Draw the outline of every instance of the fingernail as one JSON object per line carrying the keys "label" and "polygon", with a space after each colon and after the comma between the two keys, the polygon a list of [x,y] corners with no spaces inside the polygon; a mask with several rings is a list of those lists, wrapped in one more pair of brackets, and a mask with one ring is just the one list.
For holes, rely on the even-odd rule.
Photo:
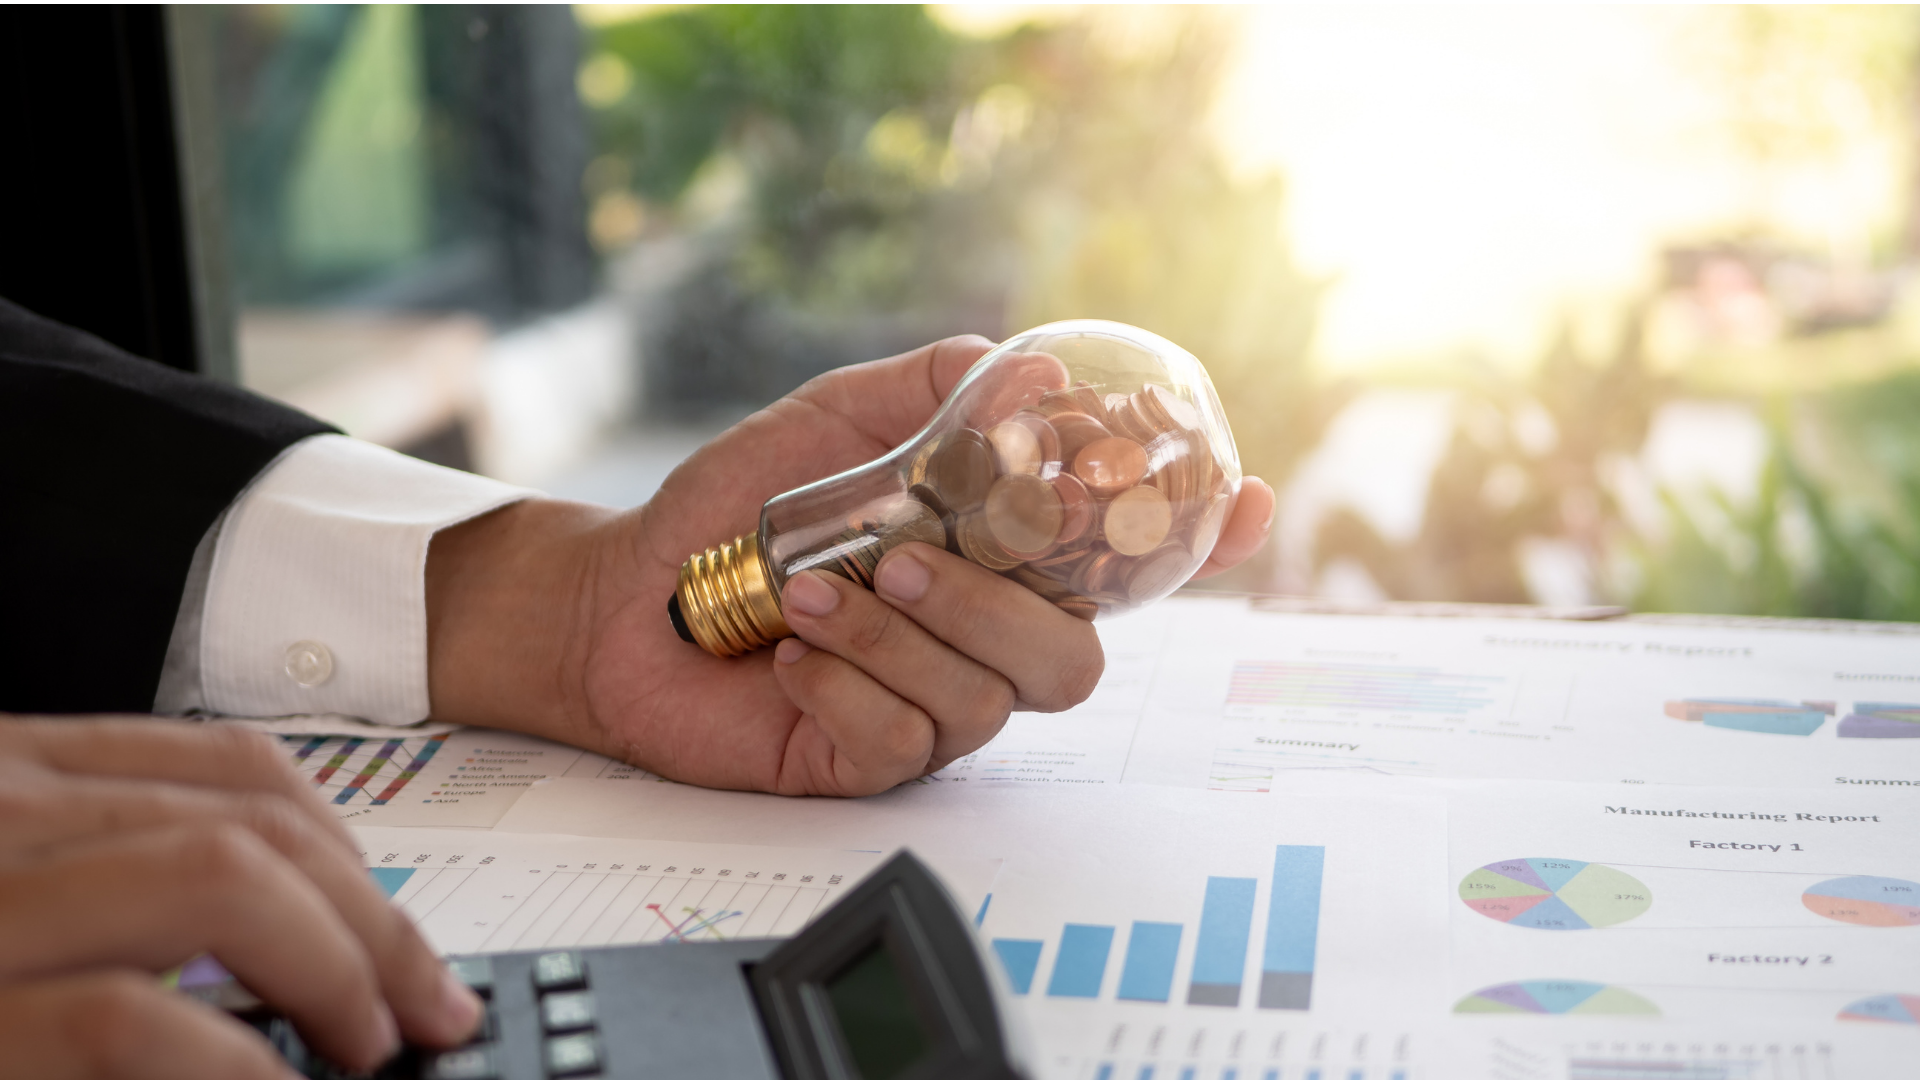
{"label": "fingernail", "polygon": [[784,664],[794,664],[812,650],[811,646],[799,638],[787,638],[781,640],[776,646],[775,657],[778,662]]}
{"label": "fingernail", "polygon": [[373,1006],[372,1019],[377,1035],[378,1058],[382,1063],[399,1050],[400,1039],[396,1021],[390,1009],[382,1001],[376,1001]]}
{"label": "fingernail", "polygon": [[443,971],[442,988],[441,1016],[452,1037],[456,1039],[470,1035],[477,1026],[483,1007],[477,996],[450,971]]}
{"label": "fingernail", "polygon": [[876,589],[883,597],[908,602],[920,600],[930,588],[930,572],[926,565],[909,552],[902,550],[893,554],[879,567],[875,580]]}
{"label": "fingernail", "polygon": [[784,603],[804,614],[818,617],[828,615],[836,608],[840,598],[836,589],[825,581],[816,572],[806,571],[795,575],[789,580],[784,593]]}

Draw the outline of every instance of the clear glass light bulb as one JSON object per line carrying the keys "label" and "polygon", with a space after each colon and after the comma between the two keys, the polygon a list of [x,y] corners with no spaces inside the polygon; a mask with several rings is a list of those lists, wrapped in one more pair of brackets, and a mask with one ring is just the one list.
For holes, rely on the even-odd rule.
{"label": "clear glass light bulb", "polygon": [[1210,378],[1196,357],[1157,334],[1099,319],[1046,324],[1005,340],[970,370],[923,430],[879,460],[774,497],[763,506],[758,531],[691,557],[683,566],[668,612],[680,636],[719,656],[736,656],[792,635],[779,606],[781,592],[790,575],[810,568],[838,574],[869,588],[880,557],[899,544],[917,540],[950,551],[1018,582],[1065,610],[1086,619],[1132,610],[1160,598],[1184,583],[1209,555],[1237,498],[1241,474],[1234,441]]}

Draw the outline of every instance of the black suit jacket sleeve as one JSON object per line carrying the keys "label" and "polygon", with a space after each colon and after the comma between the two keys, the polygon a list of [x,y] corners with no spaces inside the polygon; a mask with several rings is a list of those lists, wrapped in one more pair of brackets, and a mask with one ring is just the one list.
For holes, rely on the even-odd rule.
{"label": "black suit jacket sleeve", "polygon": [[0,298],[0,625],[0,712],[150,711],[194,551],[203,534],[249,481],[291,444],[332,429],[318,420],[234,387],[196,377],[129,355],[94,337],[46,320]]}

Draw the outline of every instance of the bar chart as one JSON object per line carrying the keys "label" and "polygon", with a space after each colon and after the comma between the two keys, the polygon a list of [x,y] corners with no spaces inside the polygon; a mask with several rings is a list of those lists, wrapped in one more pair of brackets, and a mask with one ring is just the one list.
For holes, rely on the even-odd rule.
{"label": "bar chart", "polygon": [[362,805],[382,806],[390,803],[445,745],[448,734],[432,736],[399,737],[386,739],[342,736],[282,736],[292,751],[292,761],[298,771],[309,780],[327,802],[339,806]]}
{"label": "bar chart", "polygon": [[1453,672],[1434,667],[1275,660],[1245,660],[1234,665],[1227,697],[1227,715],[1239,717],[1290,717],[1328,711],[1345,714],[1360,711],[1379,713],[1462,717],[1478,713],[1498,703],[1508,680],[1503,676]]}
{"label": "bar chart", "polygon": [[[1189,939],[1187,923],[1140,920],[1121,926],[1067,921],[1054,939],[996,937],[990,943],[1017,995],[1033,994],[1051,944],[1051,963],[1040,991],[1048,998],[1097,1000],[1110,994],[1114,1000],[1165,1004],[1178,1000],[1193,1006],[1237,1008],[1250,998],[1259,1010],[1306,1010],[1311,1007],[1325,859],[1323,846],[1283,845],[1275,846],[1258,954],[1252,952],[1262,880],[1251,877],[1210,876],[1197,888],[1199,908],[1184,987],[1178,985],[1183,944]],[[1258,975],[1249,995],[1248,962],[1257,955]],[[1117,964],[1113,961],[1117,943],[1121,949]]]}
{"label": "bar chart", "polygon": [[1829,701],[1799,701],[1735,698],[1688,698],[1664,703],[1664,714],[1674,719],[1701,724],[1707,727],[1756,733],[1807,736],[1818,730],[1836,711],[1836,703]]}

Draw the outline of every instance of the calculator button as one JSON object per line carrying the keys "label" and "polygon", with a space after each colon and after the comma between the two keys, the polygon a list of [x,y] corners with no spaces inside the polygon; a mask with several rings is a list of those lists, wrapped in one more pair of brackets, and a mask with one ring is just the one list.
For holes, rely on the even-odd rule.
{"label": "calculator button", "polygon": [[448,970],[462,983],[482,998],[491,996],[494,981],[491,960],[485,957],[465,957],[448,961]]}
{"label": "calculator button", "polygon": [[583,1033],[546,1039],[544,1054],[547,1072],[550,1077],[570,1077],[598,1070],[601,1065],[601,1050],[597,1037],[591,1034]]}
{"label": "calculator button", "polygon": [[437,1054],[429,1060],[421,1075],[422,1080],[498,1080],[501,1074],[493,1046],[476,1046]]}
{"label": "calculator button", "polygon": [[594,1027],[596,1019],[596,1006],[593,994],[588,991],[573,991],[547,994],[541,998],[540,1005],[543,1027],[547,1032],[562,1032]]}
{"label": "calculator button", "polygon": [[585,985],[586,971],[582,957],[577,952],[556,952],[539,955],[535,960],[533,978],[536,987],[543,991],[570,989]]}

